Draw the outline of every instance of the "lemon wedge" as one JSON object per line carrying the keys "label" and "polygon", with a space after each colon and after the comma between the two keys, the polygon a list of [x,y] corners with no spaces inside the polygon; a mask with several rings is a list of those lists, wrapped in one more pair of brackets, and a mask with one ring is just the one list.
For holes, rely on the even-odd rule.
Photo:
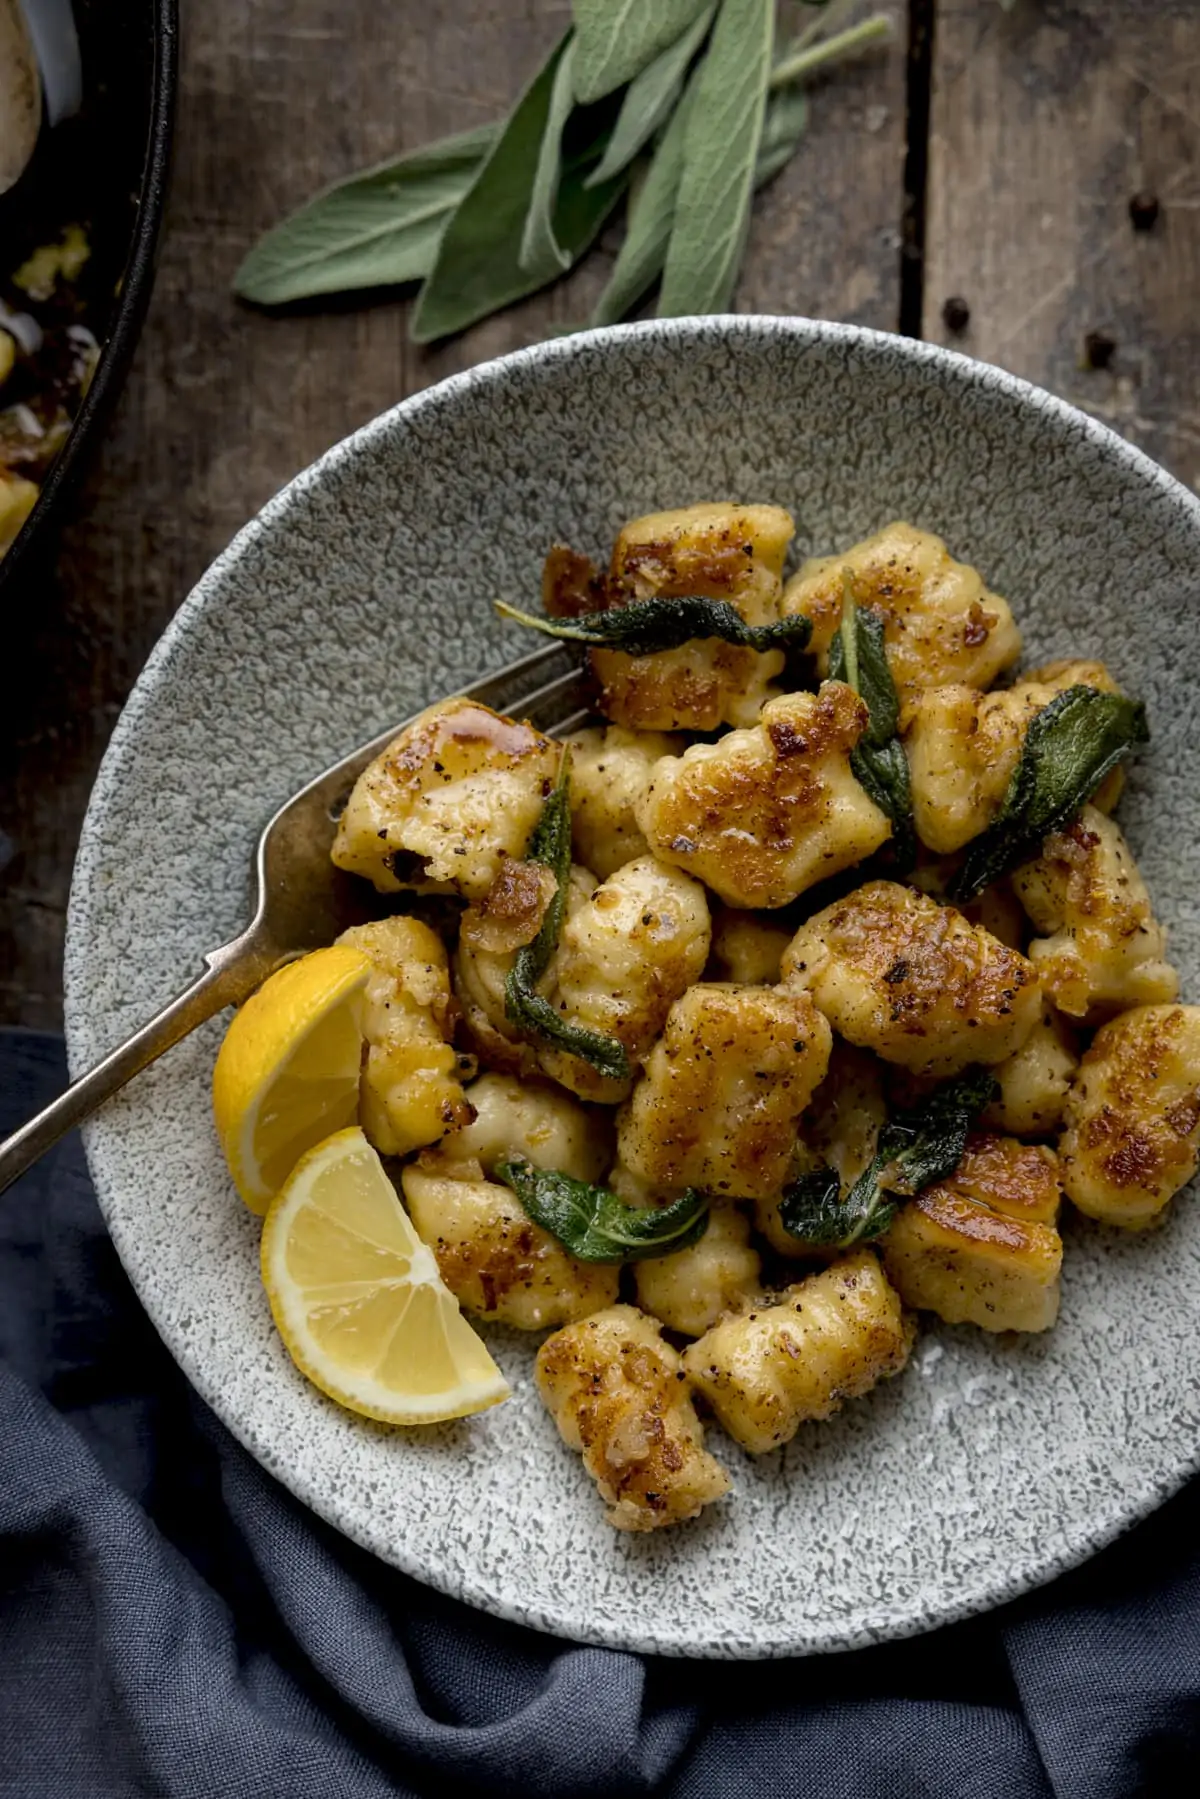
{"label": "lemon wedge", "polygon": [[332,1399],[359,1414],[393,1424],[430,1423],[478,1412],[507,1398],[509,1385],[440,1277],[433,1253],[417,1236],[378,1157],[359,1128],[349,1128],[333,1135],[303,1156],[266,1214],[261,1246],[262,1275],[275,1322],[296,1366]]}
{"label": "lemon wedge", "polygon": [[213,1079],[214,1116],[223,1151],[240,1195],[252,1211],[262,1214],[303,1153],[357,1118],[362,1059],[364,990],[373,965],[361,951],[336,944],[311,953],[277,970],[243,1005],[232,1020],[217,1057]]}

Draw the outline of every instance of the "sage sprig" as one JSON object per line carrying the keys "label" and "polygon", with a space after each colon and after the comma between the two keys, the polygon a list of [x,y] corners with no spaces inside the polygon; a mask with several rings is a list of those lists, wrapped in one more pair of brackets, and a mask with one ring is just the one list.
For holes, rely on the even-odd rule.
{"label": "sage sprig", "polygon": [[677,39],[705,9],[708,0],[572,0],[572,12],[579,45],[577,92],[582,103],[597,100],[635,78],[657,56]]}
{"label": "sage sprig", "polygon": [[266,307],[318,295],[423,280],[431,271],[445,225],[473,183],[498,134],[495,126],[489,125],[448,138],[343,181],[324,191],[263,236],[243,261],[233,281],[237,295]]}
{"label": "sage sprig", "polygon": [[586,181],[589,186],[613,177],[627,167],[669,117],[680,97],[690,63],[709,32],[716,9],[715,4],[705,4],[682,34],[634,77],[627,88],[611,136],[600,163]]}
{"label": "sage sprig", "polygon": [[1056,696],[1029,724],[1020,758],[993,824],[970,845],[963,865],[951,889],[951,898],[961,902],[970,899],[1039,850],[1045,838],[1072,820],[1109,773],[1150,738],[1144,703],[1079,684]]}
{"label": "sage sprig", "polygon": [[830,647],[829,675],[850,685],[866,703],[869,716],[866,730],[851,754],[851,767],[856,779],[892,824],[891,849],[895,862],[904,869],[914,860],[916,844],[912,810],[909,764],[898,736],[899,700],[886,655],[884,623],[877,613],[857,605],[849,570],[843,573],[843,603],[840,627]]}
{"label": "sage sprig", "polygon": [[827,1167],[805,1174],[789,1185],[781,1202],[779,1217],[785,1230],[800,1241],[821,1248],[845,1248],[883,1234],[903,1200],[952,1175],[962,1159],[970,1128],[997,1090],[992,1069],[975,1068],[936,1089],[920,1106],[898,1113],[882,1130],[875,1158],[842,1200],[837,1172]]}
{"label": "sage sprig", "polygon": [[498,613],[552,637],[597,647],[615,648],[633,655],[648,655],[676,649],[692,641],[713,638],[761,652],[777,648],[804,649],[811,636],[811,621],[797,614],[762,626],[749,626],[729,602],[693,596],[651,599],[570,619],[555,619],[526,613],[501,600],[494,603]]}
{"label": "sage sprig", "polygon": [[627,1080],[630,1070],[625,1048],[618,1040],[570,1023],[536,988],[558,944],[565,911],[571,861],[570,750],[564,747],[555,785],[546,799],[525,850],[525,860],[547,867],[555,878],[555,890],[533,941],[517,950],[505,987],[505,1007],[507,1019],[523,1031],[580,1058],[613,1080]]}
{"label": "sage sprig", "polygon": [[748,226],[752,193],[781,171],[802,140],[807,114],[803,85],[817,69],[858,52],[889,31],[882,14],[835,32],[849,0],[831,0],[773,65],[774,0],[572,0],[572,24],[502,124],[452,136],[332,185],[272,229],[251,249],[234,278],[235,292],[255,304],[282,305],[324,294],[413,282],[424,283],[409,329],[418,343],[449,335],[557,280],[585,254],[628,189],[631,193],[625,242],[591,322],[612,323],[626,316],[662,278],[659,313],[702,313],[726,308],[731,302]]}
{"label": "sage sprig", "polygon": [[621,1263],[676,1253],[698,1241],[707,1226],[709,1199],[691,1188],[667,1206],[642,1208],[626,1205],[612,1191],[557,1171],[539,1169],[524,1159],[499,1164],[495,1174],[515,1192],[528,1216],[557,1239],[578,1260],[591,1263]]}
{"label": "sage sprig", "polygon": [[[424,285],[409,329],[416,342],[427,342],[456,332],[554,280],[589,247],[621,194],[626,176],[590,189],[584,183],[612,122],[607,107],[598,139],[587,116],[578,114],[565,128],[559,119],[563,90],[557,72],[570,44],[569,33],[553,52],[518,103],[444,231],[433,266]],[[548,229],[525,235],[534,187],[540,182],[544,203],[554,189]],[[546,135],[557,136],[560,164],[555,182],[547,182],[542,151]]]}

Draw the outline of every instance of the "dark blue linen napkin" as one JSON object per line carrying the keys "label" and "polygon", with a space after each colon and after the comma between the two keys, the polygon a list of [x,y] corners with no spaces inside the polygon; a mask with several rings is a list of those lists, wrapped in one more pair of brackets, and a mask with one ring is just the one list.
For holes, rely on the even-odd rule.
{"label": "dark blue linen napkin", "polygon": [[[360,1799],[413,1794],[559,1799],[654,1793],[666,1799],[721,1799],[763,1794],[810,1799],[1119,1799],[1200,1791],[1200,1481],[1085,1568],[1005,1611],[919,1639],[849,1655],[743,1666],[657,1661],[560,1642],[477,1614],[382,1566],[320,1523],[259,1468],[192,1393],[139,1309],[100,1220],[78,1142],[69,1139],[0,1202],[0,1796],[38,1799]],[[0,1032],[0,1135],[60,1089],[66,1070],[57,1038]]]}

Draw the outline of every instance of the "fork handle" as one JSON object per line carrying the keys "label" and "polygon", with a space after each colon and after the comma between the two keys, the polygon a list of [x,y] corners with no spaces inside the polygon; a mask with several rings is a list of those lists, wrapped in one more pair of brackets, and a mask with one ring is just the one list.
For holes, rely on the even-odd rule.
{"label": "fork handle", "polygon": [[238,939],[207,956],[205,971],[155,1016],[77,1080],[58,1097],[0,1145],[0,1194],[68,1132],[85,1120],[128,1081],[201,1024],[228,1005],[244,1001],[270,970],[270,959],[248,938]]}

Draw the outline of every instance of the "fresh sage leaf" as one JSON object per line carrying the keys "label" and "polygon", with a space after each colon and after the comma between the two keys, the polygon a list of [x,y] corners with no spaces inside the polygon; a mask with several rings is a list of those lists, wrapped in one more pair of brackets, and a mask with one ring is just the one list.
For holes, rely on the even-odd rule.
{"label": "fresh sage leaf", "polygon": [[422,280],[430,273],[446,223],[470,187],[498,134],[490,125],[439,140],[327,188],[264,235],[245,257],[233,281],[235,293],[258,305],[279,305],[321,294]]}
{"label": "fresh sage leaf", "polygon": [[[549,120],[557,70],[566,49],[566,39],[559,44],[512,111],[473,183],[446,226],[432,270],[423,288],[410,331],[416,342],[425,343],[452,334],[537,290],[562,274],[562,263],[546,254],[535,266],[523,267],[520,258],[531,196]],[[595,134],[606,136],[604,119],[576,114],[563,134],[561,168],[551,217],[554,242],[573,264],[592,243],[623,190],[625,175],[589,190],[583,183],[602,151]]]}
{"label": "fresh sage leaf", "polygon": [[843,602],[841,624],[830,648],[829,666],[831,677],[849,684],[868,706],[868,725],[850,757],[852,772],[873,802],[892,823],[891,849],[895,860],[902,867],[908,867],[915,857],[916,843],[912,811],[910,773],[907,758],[896,734],[899,720],[899,700],[886,655],[884,623],[876,612],[857,606],[848,570],[843,576]]}
{"label": "fresh sage leaf", "polygon": [[706,1227],[709,1207],[707,1196],[690,1189],[668,1206],[643,1208],[628,1206],[609,1190],[556,1171],[541,1170],[523,1159],[499,1164],[495,1174],[515,1192],[529,1218],[556,1238],[575,1259],[590,1263],[619,1263],[673,1254],[698,1242]]}
{"label": "fresh sage leaf", "polygon": [[757,159],[762,132],[774,34],[775,0],[722,0],[706,56],[700,68],[695,104],[689,112],[674,223],[666,255],[658,311],[663,316],[725,312],[731,303],[747,235]]}
{"label": "fresh sage leaf", "polygon": [[[589,320],[595,326],[618,322],[630,312],[661,276],[674,222],[677,196],[683,165],[687,113],[694,96],[697,78],[694,74],[661,139],[636,198],[631,199],[625,237],[608,282]],[[784,89],[770,98],[754,178],[756,190],[771,180],[793,155],[807,123],[807,98],[800,89]]]}
{"label": "fresh sage leaf", "polygon": [[756,190],[764,186],[775,177],[792,158],[807,127],[808,119],[808,99],[802,88],[791,87],[771,94],[768,100],[755,171],[754,184]]}
{"label": "fresh sage leaf", "polygon": [[997,1091],[994,1071],[976,1067],[938,1088],[919,1106],[897,1114],[882,1130],[875,1158],[842,1201],[837,1173],[829,1167],[802,1175],[786,1189],[778,1212],[787,1233],[812,1247],[843,1248],[878,1237],[888,1228],[902,1200],[952,1175],[961,1162],[972,1124]]}
{"label": "fresh sage leaf", "polygon": [[1109,773],[1150,737],[1144,703],[1079,684],[1056,696],[1030,723],[1018,764],[992,826],[973,842],[951,891],[953,899],[966,902],[1038,850],[1045,838],[1071,821]]}
{"label": "fresh sage leaf", "polygon": [[572,0],[572,12],[579,49],[575,62],[575,91],[581,103],[594,102],[634,79],[652,60],[674,43],[707,5],[709,0]]}
{"label": "fresh sage leaf", "polygon": [[760,652],[782,647],[803,648],[811,636],[811,621],[797,614],[762,626],[748,626],[730,602],[695,596],[651,599],[569,619],[552,619],[525,613],[502,601],[494,602],[500,614],[555,638],[620,650],[633,655],[648,655],[676,649],[689,642],[712,638]]}
{"label": "fresh sage leaf", "polygon": [[574,42],[568,41],[557,64],[551,89],[547,117],[538,156],[518,259],[522,269],[528,272],[556,266],[560,272],[569,268],[572,258],[560,245],[555,235],[553,216],[561,178],[563,133],[574,104],[573,73]]}
{"label": "fresh sage leaf", "polygon": [[564,748],[555,785],[546,799],[526,847],[525,859],[549,868],[557,884],[533,942],[518,949],[505,986],[505,1015],[520,1029],[574,1054],[613,1080],[626,1080],[630,1072],[627,1053],[619,1040],[572,1024],[536,988],[547,967],[559,940],[566,904],[571,861],[570,752]]}
{"label": "fresh sage leaf", "polygon": [[707,4],[675,43],[668,46],[630,82],[605,152],[597,168],[588,176],[585,185],[592,186],[615,177],[628,166],[670,116],[680,96],[689,65],[709,31],[715,11],[715,4]]}
{"label": "fresh sage leaf", "polygon": [[637,304],[661,276],[674,223],[677,197],[683,166],[687,120],[694,101],[698,76],[693,75],[663,134],[641,184],[629,206],[625,236],[611,274],[590,319],[592,325],[617,323]]}

